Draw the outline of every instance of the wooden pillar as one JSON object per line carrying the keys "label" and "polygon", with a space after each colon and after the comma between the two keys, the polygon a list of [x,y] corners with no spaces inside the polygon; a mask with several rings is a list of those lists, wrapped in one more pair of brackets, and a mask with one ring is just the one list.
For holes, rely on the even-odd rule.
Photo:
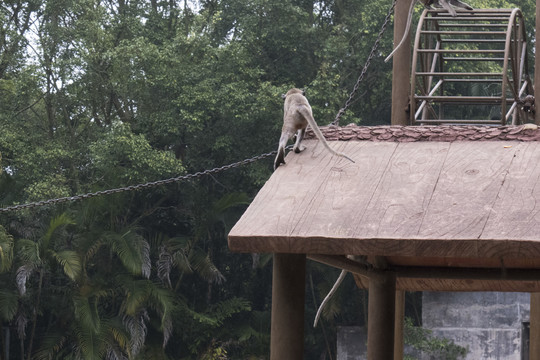
{"label": "wooden pillar", "polygon": [[367,360],[394,360],[394,341],[396,282],[395,274],[387,272],[378,272],[370,276],[369,285],[368,310],[368,339]]}
{"label": "wooden pillar", "polygon": [[529,360],[540,360],[540,293],[531,293],[530,304],[530,330],[529,334],[530,338],[529,345]]}
{"label": "wooden pillar", "polygon": [[[407,111],[409,98],[410,84],[411,55],[410,38],[410,31],[403,45],[393,56],[392,93],[392,104],[391,125],[409,125],[409,115]],[[411,2],[417,0],[398,0],[395,7],[394,24],[394,46],[397,46],[403,37],[407,22],[408,12]]]}
{"label": "wooden pillar", "polygon": [[305,271],[306,259],[305,255],[291,254],[274,254],[273,262],[272,303],[271,330],[271,341],[270,360],[302,360],[304,349],[304,312],[305,290]]}
{"label": "wooden pillar", "polygon": [[394,360],[403,360],[404,354],[404,327],[405,305],[405,291],[399,289],[396,293],[395,308],[395,320],[394,349]]}
{"label": "wooden pillar", "polygon": [[[537,86],[535,86],[540,84],[540,0],[536,0],[536,40],[534,62],[534,97],[540,99],[540,95],[538,92],[540,92],[540,89],[537,90]],[[535,100],[536,113],[534,121],[537,125],[540,125],[540,100],[539,100],[537,105]]]}

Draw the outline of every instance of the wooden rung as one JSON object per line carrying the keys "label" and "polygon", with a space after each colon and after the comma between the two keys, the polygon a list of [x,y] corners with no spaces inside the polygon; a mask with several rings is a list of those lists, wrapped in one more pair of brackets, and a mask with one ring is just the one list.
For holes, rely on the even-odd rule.
{"label": "wooden rung", "polygon": [[464,57],[445,57],[444,60],[447,61],[494,61],[492,62],[504,61],[504,58],[497,58],[477,57],[468,57],[470,58]]}
{"label": "wooden rung", "polygon": [[425,35],[487,35],[485,34],[491,35],[506,36],[507,33],[504,31],[448,31],[426,30],[422,30],[421,29],[420,34]]}
{"label": "wooden rung", "polygon": [[488,27],[500,27],[507,28],[508,24],[508,23],[485,24],[476,24],[472,23],[472,24],[451,23],[450,23],[443,23],[438,25],[440,28],[449,27],[460,27],[458,28],[467,27],[472,27],[470,28],[477,27],[481,27],[479,28]]}
{"label": "wooden rung", "polygon": [[[485,96],[427,96],[415,95],[415,99],[420,100],[425,100],[433,102],[442,103],[458,103],[471,104],[475,103],[488,104],[497,104],[501,103],[501,97]],[[507,98],[506,101],[508,104],[514,102],[514,98]]]}
{"label": "wooden rung", "polygon": [[[507,14],[511,13],[513,9],[509,8],[500,8],[498,9],[482,9],[464,10],[456,9],[457,12],[461,14],[484,14],[488,13],[499,14]],[[442,8],[433,8],[426,11],[429,13],[446,13],[446,10]]]}
{"label": "wooden rung", "polygon": [[[450,78],[446,79],[445,77],[444,81],[445,83],[450,82],[467,82],[476,83],[480,82],[493,83],[502,83],[503,79],[502,78],[492,79],[464,79]],[[513,81],[512,79],[508,79],[511,80],[508,82],[512,83]]]}
{"label": "wooden rung", "polygon": [[450,17],[426,17],[425,21],[426,20],[429,20],[434,21],[432,20],[441,21],[499,21],[503,19],[507,19],[509,17],[507,16],[494,16],[478,17],[474,17],[472,16],[468,17],[458,16],[454,17],[448,16]]}
{"label": "wooden rung", "polygon": [[441,41],[444,43],[505,43],[507,39],[473,39],[467,38],[465,39],[445,39]]}
{"label": "wooden rung", "polygon": [[501,77],[505,74],[499,73],[467,73],[445,72],[417,72],[416,75],[419,76],[470,76],[474,77],[491,76],[499,76]]}
{"label": "wooden rung", "polygon": [[492,50],[474,49],[470,50],[454,49],[418,49],[417,52],[422,53],[435,53],[446,54],[444,53],[453,54],[482,54],[505,53],[505,50]]}

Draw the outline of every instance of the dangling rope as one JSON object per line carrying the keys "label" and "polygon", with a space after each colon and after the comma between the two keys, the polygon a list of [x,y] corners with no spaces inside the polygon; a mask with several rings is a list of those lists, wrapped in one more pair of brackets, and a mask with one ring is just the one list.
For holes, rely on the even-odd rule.
{"label": "dangling rope", "polygon": [[383,24],[376,40],[366,61],[366,62],[358,79],[344,106],[340,109],[331,125],[339,125],[340,118],[345,112],[351,104],[353,99],[357,92],[359,88],[360,84],[363,80],[372,60],[375,56],[377,50],[384,34],[387,28],[394,10],[397,0],[393,0],[392,4],[386,16]]}

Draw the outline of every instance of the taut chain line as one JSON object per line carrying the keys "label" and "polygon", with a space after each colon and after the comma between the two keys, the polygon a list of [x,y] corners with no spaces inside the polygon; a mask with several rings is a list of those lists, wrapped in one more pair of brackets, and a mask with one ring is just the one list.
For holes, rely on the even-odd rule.
{"label": "taut chain line", "polygon": [[263,154],[237,162],[223,166],[177,177],[134,185],[119,188],[111,189],[84,194],[59,198],[16,205],[0,208],[0,213],[5,213],[18,210],[27,209],[75,201],[89,199],[94,197],[138,190],[150,188],[177,182],[201,177],[205,175],[217,173],[248,164],[277,154],[277,151],[267,153]]}

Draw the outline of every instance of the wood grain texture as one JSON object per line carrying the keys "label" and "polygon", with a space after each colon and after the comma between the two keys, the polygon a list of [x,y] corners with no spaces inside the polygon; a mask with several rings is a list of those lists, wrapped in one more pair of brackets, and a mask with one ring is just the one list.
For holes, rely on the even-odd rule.
{"label": "wood grain texture", "polygon": [[229,246],[232,251],[249,252],[272,252],[318,254],[345,254],[408,257],[421,264],[422,258],[446,258],[495,259],[488,264],[502,264],[506,258],[517,268],[540,256],[540,190],[537,185],[540,173],[540,143],[535,141],[443,142],[372,142],[366,141],[330,142],[330,146],[352,157],[356,164],[329,154],[317,140],[305,141],[308,149],[300,154],[289,153],[286,159],[287,164],[278,168],[259,193],[229,235]]}

